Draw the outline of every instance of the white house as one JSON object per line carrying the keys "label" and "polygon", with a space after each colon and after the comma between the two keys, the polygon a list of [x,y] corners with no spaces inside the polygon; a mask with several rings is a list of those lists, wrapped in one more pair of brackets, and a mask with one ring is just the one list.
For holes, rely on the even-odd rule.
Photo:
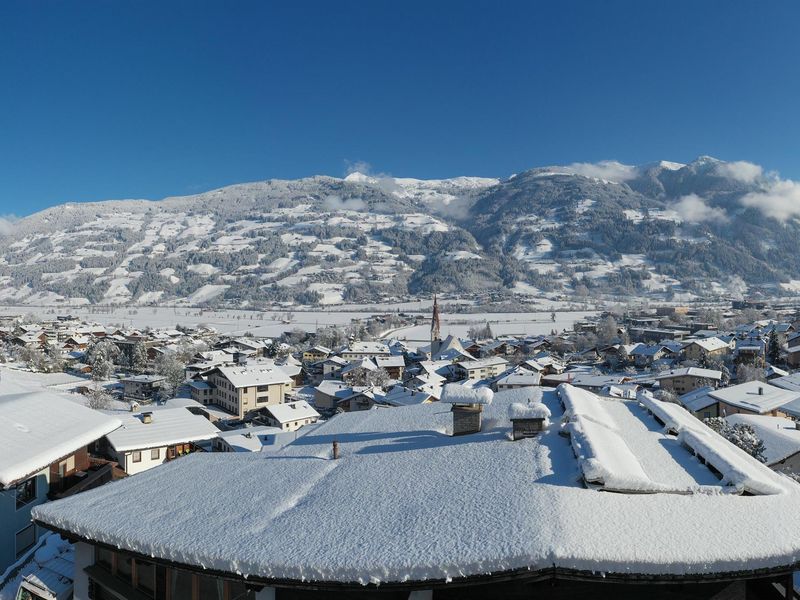
{"label": "white house", "polygon": [[144,412],[124,418],[122,427],[106,436],[113,455],[122,469],[130,475],[142,472],[185,454],[194,451],[199,442],[216,439],[219,430],[204,416],[196,415],[184,408],[169,408],[150,412]]}
{"label": "white house", "polygon": [[319,413],[304,400],[303,400],[283,404],[273,405],[266,407],[267,421],[272,425],[279,428],[283,431],[294,431],[305,425],[316,423],[320,416]]}

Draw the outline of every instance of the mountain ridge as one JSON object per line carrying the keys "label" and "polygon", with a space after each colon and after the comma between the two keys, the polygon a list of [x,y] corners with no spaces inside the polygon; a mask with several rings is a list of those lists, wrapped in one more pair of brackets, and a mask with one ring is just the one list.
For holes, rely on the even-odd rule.
{"label": "mountain ridge", "polygon": [[793,250],[800,228],[793,214],[781,221],[770,214],[771,190],[788,185],[749,162],[726,162],[705,155],[687,164],[662,161],[635,166],[609,161],[533,168],[503,179],[476,177],[428,180],[353,173],[344,178],[326,176],[241,183],[196,194],[153,200],[116,200],[58,205],[17,221],[10,232],[0,238],[0,303],[228,305],[250,307],[407,299],[436,293],[512,299],[641,296],[664,299],[737,295],[748,285],[765,293],[788,293],[800,288],[800,261]]}

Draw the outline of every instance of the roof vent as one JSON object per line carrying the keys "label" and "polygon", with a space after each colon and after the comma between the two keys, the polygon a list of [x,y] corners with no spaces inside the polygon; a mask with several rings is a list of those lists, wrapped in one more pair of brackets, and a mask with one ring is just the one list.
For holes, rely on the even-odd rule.
{"label": "roof vent", "polygon": [[763,395],[764,393],[764,388],[761,386],[759,386],[758,389],[758,395]]}
{"label": "roof vent", "polygon": [[145,412],[143,413],[142,414],[142,421],[144,424],[148,424],[152,423],[152,412]]}

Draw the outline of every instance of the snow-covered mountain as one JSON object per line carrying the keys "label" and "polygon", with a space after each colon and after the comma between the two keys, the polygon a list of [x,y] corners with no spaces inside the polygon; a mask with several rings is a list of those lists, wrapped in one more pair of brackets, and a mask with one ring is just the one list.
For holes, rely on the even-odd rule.
{"label": "snow-covered mountain", "polygon": [[0,242],[0,303],[222,304],[257,307],[279,303],[324,304],[368,302],[441,292],[466,295],[573,297],[577,295],[630,294],[662,297],[740,293],[747,284],[775,293],[800,289],[800,259],[795,249],[800,229],[800,188],[752,164],[701,157],[687,165],[663,161],[635,167],[611,161],[535,168],[503,180],[473,177],[438,180],[423,180],[354,173],[343,179],[322,176],[292,181],[275,180],[236,185],[200,194],[157,201],[132,200],[62,204],[20,220]]}

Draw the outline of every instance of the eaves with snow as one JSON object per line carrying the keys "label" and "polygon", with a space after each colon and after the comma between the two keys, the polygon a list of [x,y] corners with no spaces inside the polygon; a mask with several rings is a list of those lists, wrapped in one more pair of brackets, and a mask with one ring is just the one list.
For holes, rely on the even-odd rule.
{"label": "eaves with snow", "polygon": [[[174,563],[286,585],[333,584],[392,586],[539,576],[544,573],[564,573],[582,577],[696,581],[741,577],[752,573],[789,573],[800,558],[800,486],[749,457],[680,408],[642,396],[640,401],[602,398],[565,384],[554,390],[527,388],[500,392],[484,407],[482,431],[453,438],[451,406],[438,403],[338,415],[274,454],[197,453],[117,483],[35,508],[37,523],[83,540]],[[549,427],[535,437],[511,442],[510,404],[543,402],[551,416]],[[166,499],[176,493],[192,500],[176,508]],[[119,506],[150,506],[146,512],[121,510]],[[332,442],[337,441],[340,458],[333,460]]]}

